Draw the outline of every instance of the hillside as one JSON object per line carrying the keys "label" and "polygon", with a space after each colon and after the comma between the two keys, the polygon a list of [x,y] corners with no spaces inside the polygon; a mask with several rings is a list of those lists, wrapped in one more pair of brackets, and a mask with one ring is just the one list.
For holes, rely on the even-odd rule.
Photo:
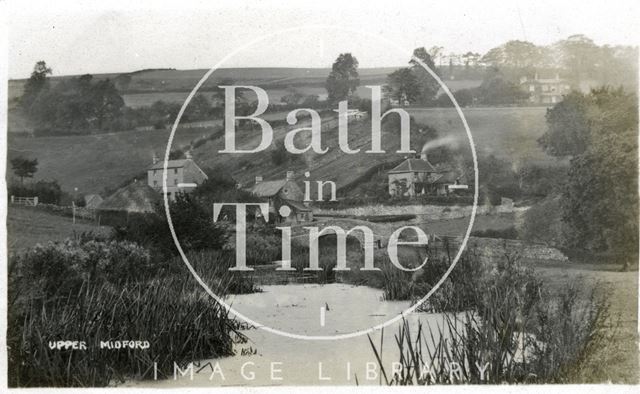
{"label": "hillside", "polygon": [[[112,188],[141,173],[151,164],[153,153],[164,154],[168,137],[168,131],[133,131],[127,132],[80,136],[44,137],[35,138],[8,136],[8,160],[19,155],[38,159],[39,164],[35,179],[57,180],[65,191],[72,191],[77,186],[79,195],[91,193],[101,193],[106,188]],[[181,131],[174,140],[179,147],[186,144],[206,133],[201,128]],[[13,176],[9,165],[6,178]]]}
{"label": "hillside", "polygon": [[[326,91],[323,85],[331,69],[327,68],[221,68],[215,72],[203,86],[201,92],[206,95],[210,95],[212,90],[220,81],[229,79],[238,84],[259,86],[267,90],[271,102],[279,102],[281,97],[286,93],[286,88],[293,87],[307,95],[315,94],[322,98],[326,97]],[[172,102],[183,102],[191,90],[208,70],[204,69],[185,70],[165,69],[153,69],[136,71],[127,73],[94,74],[94,79],[113,79],[121,75],[127,75],[131,77],[130,83],[126,86],[119,87],[127,106],[135,107],[151,105],[154,101],[161,100]],[[359,72],[361,85],[358,89],[358,94],[364,97],[369,96],[365,85],[381,85],[385,83],[387,75],[395,70],[394,66],[383,68],[359,68]],[[15,79],[9,81],[8,92],[10,101],[21,96],[26,79]],[[474,87],[480,85],[480,80],[452,80],[446,82],[449,88],[453,91],[465,88]],[[51,76],[50,80],[52,84],[75,76]]]}
{"label": "hillside", "polygon": [[[44,137],[34,138],[10,136],[8,142],[8,159],[20,155],[39,158],[39,169],[35,179],[57,179],[65,190],[70,191],[76,186],[81,194],[102,192],[105,187],[113,188],[122,182],[142,172],[150,162],[154,151],[160,154],[165,151],[168,131],[132,131],[128,132],[86,136]],[[403,155],[393,154],[400,144],[396,133],[388,132],[383,135],[383,146],[390,154],[382,155],[364,154],[346,155],[337,149],[337,131],[323,132],[323,140],[332,148],[327,154],[319,156],[306,155],[304,160],[291,165],[274,166],[269,152],[247,155],[224,156],[216,153],[222,146],[222,139],[211,141],[194,151],[194,157],[203,166],[222,167],[243,183],[251,182],[256,175],[262,175],[265,179],[282,177],[287,169],[295,170],[300,175],[308,169],[314,178],[336,181],[340,187],[352,181],[372,167],[380,163],[402,159]],[[532,159],[536,161],[552,161],[538,146],[536,141],[545,129],[545,108],[473,108],[464,110],[479,153],[492,153],[499,157],[513,162],[522,159]],[[466,148],[468,144],[462,125],[454,109],[441,108],[437,109],[412,109],[408,111],[420,122],[436,127],[441,136],[454,136],[459,142],[459,147]],[[349,127],[350,147],[355,148],[361,145],[363,151],[370,147],[370,126],[367,122]],[[174,146],[183,146],[211,131],[209,129],[183,129],[176,133]],[[287,130],[276,130],[276,138],[281,138]],[[244,144],[250,144],[251,139],[245,134]]]}
{"label": "hillside", "polygon": [[[400,142],[397,127],[391,125],[383,130],[382,145],[387,154],[368,154],[363,152],[371,147],[370,122],[361,123],[349,124],[349,139],[351,148],[361,148],[361,152],[354,154],[344,154],[338,147],[336,129],[323,132],[323,146],[329,148],[329,152],[323,155],[305,154],[304,159],[288,164],[274,165],[269,152],[247,155],[223,155],[215,153],[222,148],[222,140],[212,141],[201,147],[194,153],[197,160],[207,166],[223,168],[244,184],[251,184],[255,176],[260,175],[266,179],[283,177],[287,170],[295,170],[299,181],[303,179],[302,175],[306,170],[311,172],[311,180],[333,180],[341,187],[355,181],[371,168],[383,163],[397,162],[406,156],[395,153],[399,148]],[[554,161],[539,148],[536,141],[546,128],[543,108],[473,108],[464,111],[473,135],[479,155],[494,155],[510,162],[531,161],[548,163]],[[430,125],[438,130],[440,136],[455,142],[450,146],[466,157],[470,157],[469,145],[462,123],[454,109],[411,109],[409,111],[419,123]],[[412,147],[419,151],[421,146],[421,135],[415,132],[412,136]],[[247,139],[239,146],[252,147],[257,146],[258,140]],[[283,137],[286,130],[277,130],[275,139]]]}

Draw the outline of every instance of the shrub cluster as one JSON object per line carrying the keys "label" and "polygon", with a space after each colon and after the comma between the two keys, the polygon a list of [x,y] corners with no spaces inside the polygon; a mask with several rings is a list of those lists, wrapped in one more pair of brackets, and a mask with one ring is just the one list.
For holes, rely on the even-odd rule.
{"label": "shrub cluster", "polygon": [[[40,245],[14,258],[10,267],[7,335],[10,385],[14,387],[39,386],[104,386],[133,378],[148,379],[153,377],[156,362],[158,378],[171,376],[175,362],[181,367],[195,360],[233,355],[233,340],[245,340],[236,330],[236,325],[219,304],[202,294],[202,290],[178,260],[172,259],[162,263],[154,262],[146,248],[127,241],[104,241],[85,239]],[[190,255],[190,259],[202,278],[219,294],[256,291],[251,278],[234,275],[227,270],[233,260],[229,253],[213,252]],[[101,348],[100,341],[149,341],[149,348],[110,350]],[[63,340],[83,340],[87,351],[51,349],[49,342]]]}

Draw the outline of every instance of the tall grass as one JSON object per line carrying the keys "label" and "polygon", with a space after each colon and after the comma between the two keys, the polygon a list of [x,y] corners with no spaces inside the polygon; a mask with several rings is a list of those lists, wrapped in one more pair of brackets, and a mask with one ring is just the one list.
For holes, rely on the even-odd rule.
{"label": "tall grass", "polygon": [[[108,386],[131,378],[140,379],[163,378],[173,375],[174,362],[182,368],[189,362],[202,359],[233,355],[233,341],[245,341],[244,336],[237,331],[237,325],[222,307],[204,293],[179,261],[174,261],[178,268],[174,270],[156,269],[144,251],[132,244],[95,242],[79,243],[69,241],[62,244],[51,244],[18,257],[10,272],[8,327],[9,384],[13,387],[35,387]],[[247,292],[256,290],[249,278],[236,276],[227,270],[231,262],[228,252],[202,252],[189,257],[205,281],[219,294],[235,291]],[[100,349],[100,341],[149,341],[148,349]],[[86,350],[56,350],[49,348],[49,341],[76,340],[86,342]]]}
{"label": "tall grass", "polygon": [[[591,350],[606,340],[607,335],[603,327],[608,318],[609,307],[602,294],[596,296],[596,291],[575,282],[554,293],[546,288],[533,272],[521,266],[516,258],[507,257],[494,271],[487,273],[477,284],[473,306],[463,312],[444,312],[442,325],[418,325],[417,330],[404,321],[395,337],[400,356],[398,361],[401,368],[391,377],[385,370],[386,383],[400,385],[420,385],[444,383],[547,383],[570,382]],[[383,350],[368,338],[382,370],[384,366],[379,356]]]}

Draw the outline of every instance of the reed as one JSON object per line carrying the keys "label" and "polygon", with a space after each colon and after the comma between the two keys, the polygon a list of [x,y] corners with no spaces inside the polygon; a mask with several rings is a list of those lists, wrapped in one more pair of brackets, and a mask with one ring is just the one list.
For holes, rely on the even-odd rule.
{"label": "reed", "polygon": [[390,375],[379,356],[383,350],[369,337],[370,344],[388,385],[399,385],[513,383],[549,383],[572,382],[585,361],[588,354],[607,340],[611,332],[604,329],[610,317],[606,296],[594,288],[587,288],[581,283],[575,282],[558,291],[552,291],[546,288],[533,272],[521,266],[516,259],[509,259],[483,278],[475,294],[474,307],[462,312],[442,312],[442,324],[412,326],[406,321],[399,327],[395,340],[399,353],[399,372]]}
{"label": "reed", "polygon": [[[180,261],[171,262],[180,265],[171,273],[161,270],[154,272],[152,267],[141,266],[141,276],[125,270],[118,276],[114,266],[104,259],[106,246],[117,254],[118,269],[126,268],[126,260],[121,257],[135,252],[133,262],[146,261],[143,251],[131,245],[116,244],[102,245],[93,241],[89,249],[86,244],[70,243],[46,247],[38,254],[28,254],[12,266],[10,275],[7,341],[9,362],[9,384],[13,387],[90,387],[111,385],[131,379],[161,379],[173,375],[174,362],[182,368],[191,361],[233,355],[233,342],[247,340],[238,330],[238,325],[219,304],[205,294]],[[220,295],[233,291],[247,292],[257,290],[248,277],[238,277],[226,269],[230,262],[229,255],[219,252],[201,253],[189,257],[204,279]],[[149,341],[148,349],[101,349],[101,342],[118,340]],[[49,341],[78,340],[85,342],[87,350],[66,350],[50,349]],[[91,260],[86,250],[101,250],[99,264],[85,264]],[[94,267],[92,275],[82,275],[88,267]],[[39,257],[46,258],[50,265],[42,265]],[[52,267],[62,270],[59,275],[53,275]],[[32,289],[44,284],[39,292]],[[45,283],[54,278],[58,283]]]}

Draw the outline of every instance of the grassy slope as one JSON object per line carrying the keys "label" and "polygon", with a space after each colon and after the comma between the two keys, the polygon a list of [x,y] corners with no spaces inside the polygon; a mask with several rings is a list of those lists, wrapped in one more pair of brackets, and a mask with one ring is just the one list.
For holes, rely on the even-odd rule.
{"label": "grassy slope", "polygon": [[99,234],[107,234],[111,228],[104,226],[98,226],[92,222],[84,220],[78,220],[73,225],[72,218],[61,216],[31,208],[23,207],[10,206],[7,213],[7,220],[8,248],[10,252],[16,252],[33,246],[39,243],[45,243],[51,241],[58,241],[85,232],[91,232]]}
{"label": "grassy slope", "polygon": [[[105,187],[115,187],[127,179],[145,171],[146,167],[151,164],[153,152],[163,156],[170,133],[161,131],[132,131],[118,133],[81,136],[47,137],[35,138],[9,137],[8,146],[8,159],[20,155],[37,158],[39,163],[38,170],[35,179],[56,179],[66,191],[71,191],[77,186],[79,195],[102,192]],[[203,135],[203,130],[192,129],[178,132],[174,140],[175,146],[182,146]],[[10,166],[7,175],[11,176]]]}
{"label": "grassy slope", "polygon": [[[513,162],[527,159],[539,162],[551,163],[553,159],[545,154],[537,143],[537,139],[546,131],[546,123],[545,118],[546,108],[540,107],[517,107],[497,108],[492,107],[488,108],[464,108],[463,113],[467,121],[476,146],[477,151],[497,156]],[[428,124],[439,130],[444,130],[460,138],[463,144],[468,144],[464,127],[454,108],[439,108],[437,109],[409,109],[410,114],[419,122]]]}
{"label": "grassy slope", "polygon": [[[160,154],[164,152],[169,132],[131,132],[111,134],[37,138],[9,138],[9,159],[20,154],[38,158],[40,166],[35,179],[57,179],[67,192],[78,186],[80,194],[100,192],[107,186],[112,187],[144,170],[149,163],[154,151]],[[513,161],[523,157],[547,162],[551,160],[537,146],[536,139],[545,131],[544,108],[474,108],[464,110],[479,152],[494,152],[497,156]],[[392,153],[384,155],[364,154],[346,155],[337,149],[337,131],[323,132],[323,139],[333,150],[322,156],[305,155],[305,160],[293,167],[299,175],[310,169],[313,178],[336,181],[339,186],[354,180],[369,168],[381,162],[402,159],[403,155]],[[206,144],[195,152],[196,160],[203,166],[225,165],[241,182],[250,182],[255,175],[264,175],[264,179],[282,177],[288,166],[273,166],[269,153],[229,156],[216,153],[222,146],[222,140],[217,140]],[[410,109],[411,114],[419,121],[435,126],[442,135],[454,135],[460,142],[461,148],[469,147],[466,136],[455,111],[451,109]],[[370,124],[349,125],[350,144],[352,148],[360,146],[363,151],[370,147]],[[176,133],[175,144],[181,146],[202,135],[203,130],[185,130]],[[399,145],[398,137],[393,133],[384,133],[383,138],[383,148],[390,152],[395,152]],[[243,159],[251,163],[251,167],[242,169],[239,162]],[[278,130],[275,135],[280,139],[287,130]]]}
{"label": "grassy slope", "polygon": [[[371,143],[371,127],[369,122],[349,125],[350,148],[362,147],[360,153],[347,155],[338,149],[336,129],[323,132],[323,145],[330,148],[329,152],[323,155],[304,154],[304,161],[291,165],[274,166],[268,152],[248,155],[221,155],[216,152],[222,148],[222,140],[212,141],[195,152],[197,160],[209,166],[224,166],[235,177],[243,183],[250,183],[256,175],[262,175],[265,179],[282,177],[287,169],[296,170],[298,177],[306,170],[311,172],[311,179],[334,180],[339,187],[356,179],[370,168],[380,163],[401,159],[405,156],[395,153],[399,146],[399,137],[396,131],[384,132],[382,145],[388,154],[365,154]],[[532,160],[549,163],[554,162],[538,146],[536,140],[544,131],[545,125],[544,115],[546,110],[540,108],[475,108],[464,111],[479,153],[492,153],[511,162],[522,160]],[[435,126],[441,136],[452,136],[459,141],[458,146],[464,155],[470,155],[469,144],[461,122],[453,109],[410,109],[411,114],[420,122]],[[246,139],[244,147],[256,147],[259,141],[255,139]],[[286,130],[278,130],[275,138],[282,137]]]}

